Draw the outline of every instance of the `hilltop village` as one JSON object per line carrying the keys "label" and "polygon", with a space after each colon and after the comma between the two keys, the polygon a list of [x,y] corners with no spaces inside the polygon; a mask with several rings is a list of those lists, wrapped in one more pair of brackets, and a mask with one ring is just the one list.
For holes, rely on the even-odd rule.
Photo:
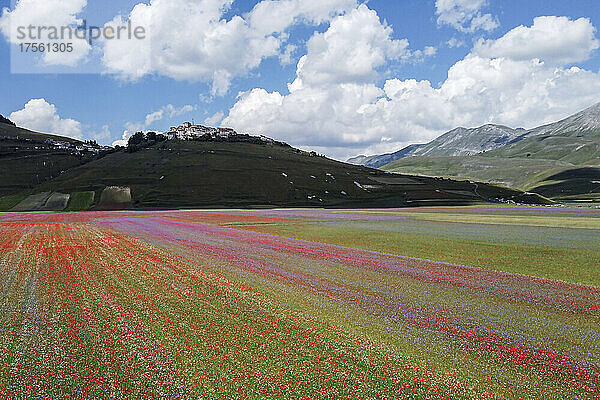
{"label": "hilltop village", "polygon": [[283,142],[279,142],[265,136],[253,136],[246,134],[241,134],[230,128],[216,128],[193,124],[186,121],[183,125],[175,127],[171,127],[169,131],[164,133],[150,132],[138,132],[129,139],[127,147],[132,150],[159,142],[170,141],[193,141],[216,142],[227,142],[238,143],[240,142],[265,145],[268,144],[289,147],[289,145]]}
{"label": "hilltop village", "polygon": [[3,150],[6,151],[39,150],[46,149],[50,149],[70,152],[71,154],[76,155],[83,153],[88,153],[99,154],[112,149],[111,147],[98,145],[95,141],[87,141],[83,142],[75,141],[68,141],[57,139],[47,138],[42,141],[16,136],[4,135],[0,135],[0,140],[3,144]]}
{"label": "hilltop village", "polygon": [[182,125],[177,127],[171,127],[166,135],[169,140],[173,140],[177,139],[182,140],[193,140],[202,137],[209,136],[213,138],[229,139],[230,138],[238,135],[236,131],[230,128],[215,128],[198,125],[194,125],[190,122],[186,122]]}

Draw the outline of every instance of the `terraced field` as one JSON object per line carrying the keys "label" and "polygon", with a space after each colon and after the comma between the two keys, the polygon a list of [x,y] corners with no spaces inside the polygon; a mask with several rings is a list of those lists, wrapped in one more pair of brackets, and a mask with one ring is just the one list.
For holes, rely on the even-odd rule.
{"label": "terraced field", "polygon": [[594,399],[600,397],[600,209],[472,208],[450,209],[338,211],[306,210],[140,212],[0,215],[0,398],[395,398],[418,399],[468,398]]}

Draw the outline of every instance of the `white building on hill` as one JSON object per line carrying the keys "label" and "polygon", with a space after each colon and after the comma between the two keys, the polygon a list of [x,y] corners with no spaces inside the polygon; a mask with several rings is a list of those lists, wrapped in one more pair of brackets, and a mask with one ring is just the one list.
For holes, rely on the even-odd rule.
{"label": "white building on hill", "polygon": [[171,127],[169,131],[166,134],[169,140],[177,139],[184,140],[189,140],[206,135],[209,135],[214,138],[229,138],[238,134],[233,129],[227,128],[215,128],[198,125],[193,125],[189,122],[185,122],[183,125],[176,127]]}

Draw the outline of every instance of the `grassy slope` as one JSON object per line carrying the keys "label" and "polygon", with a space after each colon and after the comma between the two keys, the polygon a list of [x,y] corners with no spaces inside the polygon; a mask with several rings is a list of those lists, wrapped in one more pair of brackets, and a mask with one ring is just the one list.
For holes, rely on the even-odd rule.
{"label": "grassy slope", "polygon": [[73,167],[83,164],[91,159],[91,155],[85,156],[78,156],[67,150],[56,150],[43,142],[47,139],[54,139],[78,144],[78,140],[51,135],[37,133],[5,124],[0,124],[0,136],[11,137],[17,137],[30,140],[26,142],[4,139],[0,140],[0,196],[27,191]]}
{"label": "grassy slope", "polygon": [[47,139],[52,139],[72,143],[82,143],[79,140],[61,136],[57,135],[34,132],[23,128],[17,127],[7,124],[0,123],[0,136],[17,136],[21,138],[29,139],[33,141],[43,141]]}
{"label": "grassy slope", "polygon": [[[600,218],[580,217],[541,216],[527,217],[499,209],[493,213],[496,220],[489,222],[490,212],[483,209],[480,214],[463,214],[461,223],[455,212],[437,211],[412,213],[411,217],[393,221],[366,222],[362,221],[307,221],[236,227],[266,233],[394,254],[515,273],[544,278],[600,286],[600,250],[597,246],[597,238],[600,233]],[[565,223],[576,227],[578,222],[585,223],[591,219],[597,228],[564,228]],[[504,219],[504,225],[497,219]]]}
{"label": "grassy slope", "polygon": [[533,136],[503,147],[487,152],[484,156],[489,157],[512,158],[529,158],[543,160],[555,160],[576,165],[590,165],[597,164],[600,160],[600,132],[567,132],[560,134]]}
{"label": "grassy slope", "polygon": [[[496,197],[511,198],[519,193],[497,187],[427,178],[414,178],[392,177],[388,174],[363,167],[349,165],[321,157],[312,156],[287,147],[240,143],[176,142],[169,142],[132,153],[122,151],[73,169],[51,181],[39,186],[36,190],[69,193],[77,191],[95,191],[97,197],[106,186],[126,186],[131,188],[134,206],[138,208],[225,207],[243,207],[264,205],[289,206],[400,206],[408,201],[414,204],[466,204]],[[356,182],[367,188],[360,188]]]}
{"label": "grassy slope", "polygon": [[384,170],[399,173],[420,174],[430,176],[442,176],[454,178],[465,178],[483,181],[500,183],[507,186],[536,192],[546,196],[559,198],[568,195],[585,196],[595,192],[595,187],[590,187],[593,181],[572,178],[561,181],[562,185],[540,188],[548,185],[547,179],[553,175],[583,167],[600,165],[600,135],[594,132],[582,134],[577,132],[570,132],[559,135],[545,136],[535,136],[476,156],[456,157],[414,157],[398,160],[383,167]]}
{"label": "grassy slope", "polygon": [[[399,160],[382,167],[383,170],[396,173],[413,174],[428,176],[441,176],[453,179],[471,179],[483,182],[491,182],[526,191],[538,193],[549,198],[559,199],[571,196],[576,199],[588,198],[595,199],[600,199],[600,186],[595,179],[577,177],[577,172],[583,168],[596,168],[599,164],[587,166],[570,164],[564,161],[545,160],[526,158],[498,158],[483,156],[471,156],[467,157],[413,157]],[[572,176],[564,180],[554,181],[552,177],[560,174]]]}
{"label": "grassy slope", "polygon": [[574,167],[572,164],[550,160],[545,160],[513,158],[496,158],[481,156],[461,156],[457,157],[411,157],[395,161],[381,168],[390,172],[461,178],[466,179],[472,179],[487,182],[496,182],[512,187],[523,189],[528,189],[544,177]]}
{"label": "grassy slope", "polygon": [[0,197],[0,212],[3,212],[8,211],[25,199],[28,197],[26,194],[16,194],[12,195],[8,195],[3,197]]}
{"label": "grassy slope", "polygon": [[600,199],[600,167],[585,167],[572,169],[555,174],[544,179],[534,190],[537,193],[544,195],[567,200],[576,199],[586,200],[587,199]]}
{"label": "grassy slope", "polygon": [[65,211],[86,211],[90,209],[93,205],[95,196],[95,192],[76,192],[72,193],[66,208]]}

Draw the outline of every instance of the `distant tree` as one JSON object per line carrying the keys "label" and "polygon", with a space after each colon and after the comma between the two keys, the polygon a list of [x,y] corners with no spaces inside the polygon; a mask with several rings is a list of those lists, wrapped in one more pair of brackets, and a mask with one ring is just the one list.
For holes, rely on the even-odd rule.
{"label": "distant tree", "polygon": [[146,135],[146,141],[152,142],[156,142],[157,134],[156,132],[148,132]]}
{"label": "distant tree", "polygon": [[128,143],[127,148],[129,152],[134,152],[146,147],[149,147],[161,142],[168,140],[167,136],[159,133],[153,132],[146,132],[148,133],[141,132],[137,132],[132,136],[130,137]]}
{"label": "distant tree", "polygon": [[129,138],[128,145],[130,147],[132,147],[141,144],[145,141],[145,135],[144,133],[140,131],[141,132],[137,132]]}

